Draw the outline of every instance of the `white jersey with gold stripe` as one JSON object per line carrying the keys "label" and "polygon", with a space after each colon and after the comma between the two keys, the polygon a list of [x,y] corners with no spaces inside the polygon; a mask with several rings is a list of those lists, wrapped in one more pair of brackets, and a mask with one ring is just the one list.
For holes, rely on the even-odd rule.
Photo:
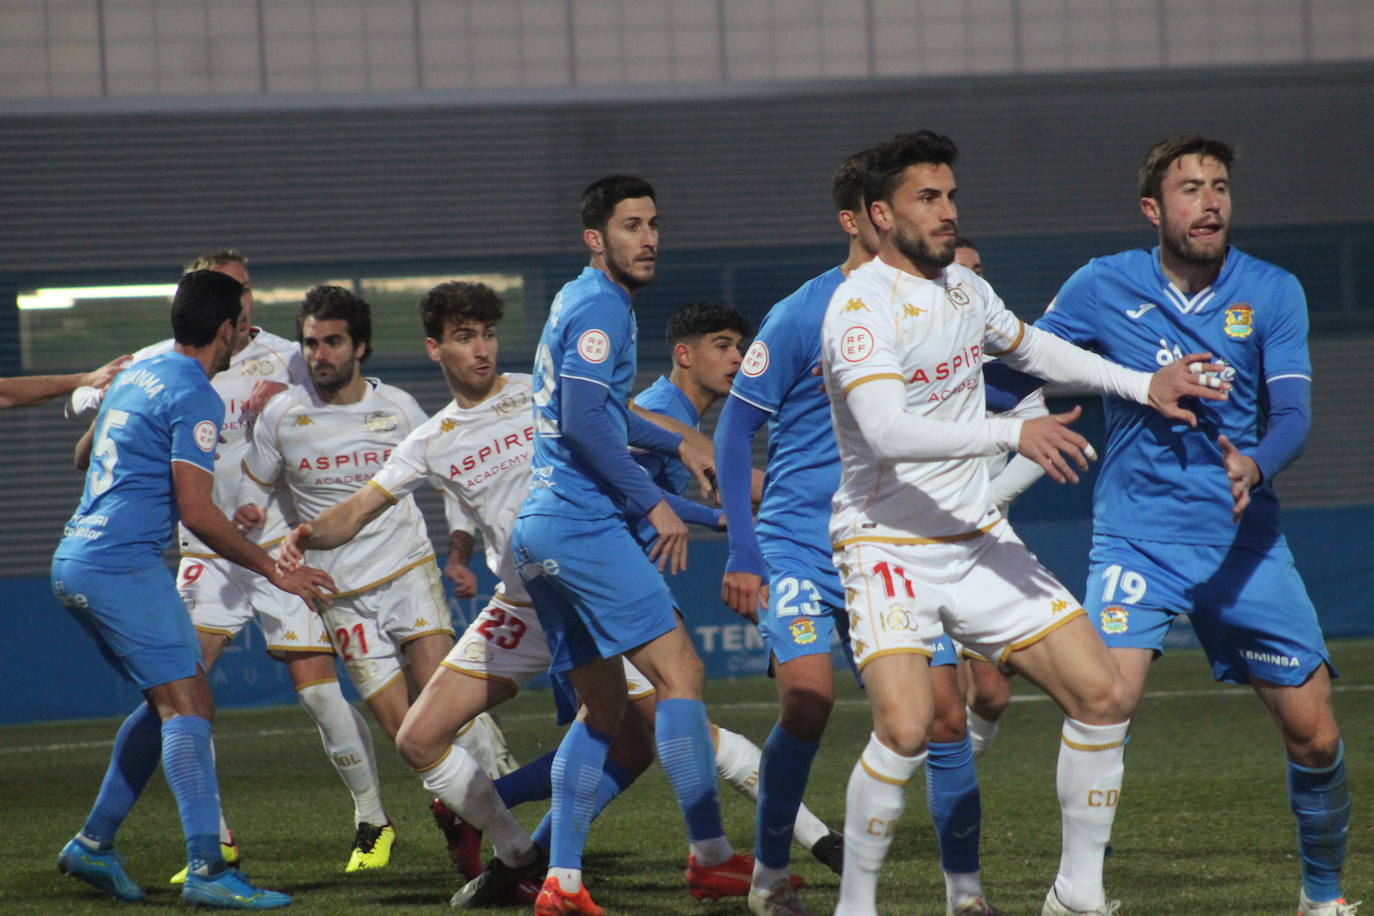
{"label": "white jersey with gold stripe", "polygon": [[[216,451],[214,503],[229,516],[234,513],[241,476],[241,465],[250,445],[255,417],[244,408],[255,386],[264,381],[290,386],[308,384],[309,374],[297,343],[254,327],[251,343],[231,358],[229,367],[213,376],[210,383],[225,403],[225,418],[220,430],[221,441]],[[281,512],[277,495],[273,495],[266,506],[267,520],[260,532],[255,533],[254,540],[262,546],[273,546],[286,534],[287,526]],[[185,527],[179,526],[180,555],[200,559],[210,559],[219,556]],[[168,339],[144,348],[134,355],[135,362],[171,350],[174,341]]]}
{"label": "white jersey with gold stripe", "polygon": [[[239,504],[258,503],[279,478],[285,480],[293,511],[302,520],[313,519],[366,484],[383,467],[401,441],[426,419],[416,400],[402,390],[369,378],[362,398],[352,405],[325,404],[311,389],[294,389],[271,400],[259,419],[243,465],[244,475]],[[433,558],[434,553],[422,515],[412,498],[403,498],[348,543],[333,551],[308,551],[308,563],[331,573],[341,596],[367,590]]]}
{"label": "white jersey with gold stripe", "polygon": [[524,604],[529,600],[510,551],[510,539],[515,520],[530,486],[530,461],[533,450],[532,380],[530,375],[507,373],[504,386],[475,407],[463,408],[454,400],[408,435],[371,482],[395,502],[427,480],[437,483],[449,499],[457,503],[466,517],[482,532],[488,568],[500,579],[504,600]]}
{"label": "white jersey with gold stripe", "polygon": [[[984,357],[1015,349],[1023,334],[1022,322],[1008,310],[985,281],[960,265],[950,264],[934,282],[902,271],[875,259],[853,271],[832,297],[823,325],[822,361],[842,468],[841,484],[832,502],[831,537],[837,549],[848,543],[867,542],[906,544],[951,541],[975,537],[1001,519],[989,505],[987,467],[976,455],[929,461],[885,461],[869,446],[845,396],[857,387],[878,380],[897,381],[903,385],[905,412],[950,424],[985,422],[985,396],[981,368]],[[1005,445],[988,448],[979,454],[997,454]]]}

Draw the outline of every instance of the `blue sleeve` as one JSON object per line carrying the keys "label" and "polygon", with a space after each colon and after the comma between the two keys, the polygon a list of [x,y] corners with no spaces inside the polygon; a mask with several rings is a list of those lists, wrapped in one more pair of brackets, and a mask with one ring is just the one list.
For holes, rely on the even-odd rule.
{"label": "blue sleeve", "polygon": [[1076,272],[1065,282],[1040,319],[1035,322],[1036,327],[1080,346],[1086,347],[1096,343],[1094,314],[1096,310],[1094,290],[1096,283],[1096,261],[1091,261]]}
{"label": "blue sleeve", "polygon": [[630,409],[628,424],[628,439],[631,446],[647,449],[658,454],[676,457],[683,437],[646,420]]}
{"label": "blue sleeve", "polygon": [[1027,396],[1044,385],[1044,380],[1011,368],[998,359],[983,363],[983,379],[985,386],[986,409],[996,413],[1004,413],[1014,409]]}
{"label": "blue sleeve", "polygon": [[1269,404],[1267,429],[1251,456],[1256,462],[1265,481],[1269,481],[1302,453],[1311,427],[1310,380],[1291,375],[1267,383],[1266,390]]}
{"label": "blue sleeve", "polygon": [[767,578],[767,566],[762,556],[753,523],[751,502],[752,468],[750,463],[752,439],[768,418],[768,412],[733,395],[727,398],[717,425],[714,440],[717,482],[728,523],[729,555],[726,572],[743,571]]}
{"label": "blue sleeve", "polygon": [[1265,382],[1270,383],[1280,378],[1301,377],[1311,381],[1311,367],[1307,344],[1308,340],[1309,324],[1305,295],[1299,282],[1293,275],[1286,273],[1275,288],[1272,307],[1264,317],[1261,344]]}
{"label": "blue sleeve", "polygon": [[598,294],[564,311],[559,334],[564,343],[559,373],[560,377],[586,380],[609,388],[612,384],[618,355],[624,348],[634,348],[634,339],[629,323],[629,313],[626,305],[609,294]]}
{"label": "blue sleeve", "polygon": [[607,409],[609,389],[598,383],[575,377],[564,376],[564,382],[560,387],[563,436],[583,460],[616,493],[622,497],[633,512],[645,516],[663,497],[662,493],[630,455],[619,439]]}
{"label": "blue sleeve", "polygon": [[171,461],[188,461],[214,474],[215,459],[224,412],[224,405],[222,399],[208,385],[177,400],[172,406],[169,418],[171,429]]}
{"label": "blue sleeve", "polygon": [[719,523],[722,513],[717,510],[663,489],[662,494],[676,514],[686,523],[719,530]]}
{"label": "blue sleeve", "polygon": [[820,357],[820,343],[819,324],[814,328],[810,345],[801,339],[801,322],[788,320],[792,310],[780,306],[769,312],[742,362],[731,389],[733,395],[764,411],[775,412],[802,373],[809,373]]}

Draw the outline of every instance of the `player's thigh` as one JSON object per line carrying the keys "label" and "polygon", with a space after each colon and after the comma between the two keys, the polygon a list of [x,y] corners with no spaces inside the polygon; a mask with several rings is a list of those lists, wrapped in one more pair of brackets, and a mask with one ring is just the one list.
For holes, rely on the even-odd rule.
{"label": "player's thigh", "polygon": [[1316,668],[1332,668],[1315,609],[1286,545],[1281,542],[1267,549],[1215,548],[1200,554],[1193,624],[1213,666],[1214,678],[1235,684],[1258,680],[1295,688],[1308,682]]}
{"label": "player's thigh", "polygon": [[871,658],[864,668],[864,682],[873,717],[874,732],[884,745],[906,756],[912,756],[920,752],[928,740],[933,714],[931,674],[928,657],[914,653],[897,653]]}
{"label": "player's thigh", "polygon": [[778,667],[809,657],[824,656],[828,667],[830,654],[838,632],[842,641],[846,630],[837,624],[844,613],[844,595],[838,575],[828,557],[791,555],[774,553],[769,556],[769,605],[761,611],[758,625],[766,648]]}
{"label": "player's thigh", "polygon": [[416,680],[421,687],[453,645],[454,631],[451,625],[451,614],[437,567],[431,559],[368,591],[367,600],[375,610],[379,625],[385,632],[389,640],[401,647],[409,663],[414,667]]}
{"label": "player's thigh", "polygon": [[319,684],[338,681],[333,650],[324,651],[302,652],[294,651],[283,653],[281,657],[286,666],[288,674],[296,691]]}
{"label": "player's thigh", "polygon": [[506,679],[480,678],[442,665],[405,714],[397,736],[397,748],[412,767],[421,768],[433,764],[453,741],[458,732],[479,714],[515,696],[519,688]]}
{"label": "player's thigh", "polygon": [[241,570],[230,574],[242,581],[248,589],[252,607],[263,633],[268,652],[275,658],[286,659],[289,653],[334,653],[328,625],[322,617],[297,596],[278,589],[262,577]]}
{"label": "player's thigh", "polygon": [[1073,617],[1032,643],[1014,650],[1007,655],[1006,664],[1017,673],[1021,674],[1049,695],[1069,717],[1093,725],[1114,724],[1130,717],[1119,670],[1106,647],[1085,616],[1080,614]]}
{"label": "player's thigh", "polygon": [[410,703],[404,678],[399,675],[381,689],[366,697],[365,701],[377,722],[392,741],[395,741],[409,709]]}
{"label": "player's thigh", "polygon": [[623,664],[619,656],[608,659],[598,658],[568,670],[565,677],[582,705],[577,717],[589,727],[605,735],[614,735],[619,728],[628,704]]}
{"label": "player's thigh", "polygon": [[372,706],[373,699],[386,690],[399,686],[402,697],[406,695],[400,649],[379,624],[375,609],[364,594],[335,598],[322,614],[335,652],[362,698]]}
{"label": "player's thigh", "polygon": [[969,654],[966,650],[962,664],[967,677],[967,689],[968,705],[985,718],[997,718],[1009,703],[1011,698],[1011,686],[1010,675],[980,656]]}
{"label": "player's thigh", "polygon": [[442,661],[448,656],[455,644],[451,636],[443,633],[433,633],[426,635],[418,636],[404,642],[401,648],[406,661],[406,669],[413,688],[413,693],[417,695],[432,678],[439,668]]}
{"label": "player's thigh", "polygon": [[53,592],[81,626],[94,637],[100,650],[115,668],[141,690],[195,676],[201,664],[197,635],[171,577],[164,566],[107,569],[76,561],[55,559],[52,568]]}
{"label": "player's thigh", "polygon": [[684,698],[702,699],[704,684],[704,665],[697,654],[681,618],[674,616],[674,627],[644,644],[625,651],[624,656],[652,685],[659,700]]}

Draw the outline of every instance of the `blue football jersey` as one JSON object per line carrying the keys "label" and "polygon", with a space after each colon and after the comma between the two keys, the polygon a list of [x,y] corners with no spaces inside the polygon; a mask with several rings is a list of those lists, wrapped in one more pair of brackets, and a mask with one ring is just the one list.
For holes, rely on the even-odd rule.
{"label": "blue football jersey", "polygon": [[[660,376],[652,385],[633,398],[635,406],[667,416],[693,428],[698,428],[700,419],[695,406],[683,391],[665,376]],[[693,476],[679,459],[655,452],[634,450],[634,459],[661,489],[681,496]],[[657,538],[657,532],[645,518],[639,517],[635,522],[636,537],[643,543],[650,544]]]}
{"label": "blue football jersey", "polygon": [[1158,249],[1129,251],[1090,261],[1067,281],[1037,326],[1133,369],[1153,371],[1191,352],[1208,352],[1228,365],[1223,377],[1233,385],[1227,401],[1204,401],[1189,405],[1199,417],[1197,430],[1169,421],[1147,406],[1106,398],[1107,445],[1094,495],[1094,521],[1097,534],[1181,543],[1266,545],[1278,537],[1278,504],[1270,479],[1254,490],[1239,528],[1231,521],[1232,501],[1216,437],[1225,434],[1241,452],[1251,452],[1266,430],[1266,384],[1284,378],[1311,379],[1305,294],[1293,274],[1231,248],[1218,278],[1206,289],[1188,296],[1173,286],[1160,267]]}
{"label": "blue football jersey", "polygon": [[564,378],[578,378],[608,388],[607,408],[621,448],[628,448],[628,399],[636,370],[637,326],[628,294],[597,268],[588,267],[555,296],[536,352],[533,374],[534,450],[531,468],[531,491],[521,508],[521,515],[557,515],[570,518],[593,519],[624,515],[617,498],[603,489],[600,478],[561,436],[561,385]]}
{"label": "blue football jersey", "polygon": [[65,528],[55,556],[113,568],[159,564],[179,516],[172,483],[172,462],[186,461],[213,474],[224,404],[198,361],[173,351],[131,365],[116,377],[104,399],[96,422],[90,462],[81,502]]}
{"label": "blue football jersey", "polygon": [[734,380],[730,394],[770,414],[767,472],[762,499],[757,515],[756,528],[764,554],[770,553],[770,542],[795,542],[829,557],[831,550],[829,531],[831,500],[840,482],[840,462],[831,425],[829,401],[812,369],[820,363],[821,327],[831,297],[845,277],[837,266],[805,284],[770,308]]}

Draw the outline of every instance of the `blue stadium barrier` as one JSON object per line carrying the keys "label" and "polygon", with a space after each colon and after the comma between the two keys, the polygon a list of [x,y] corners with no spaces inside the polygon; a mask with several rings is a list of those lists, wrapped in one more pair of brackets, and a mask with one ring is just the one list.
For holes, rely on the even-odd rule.
{"label": "blue stadium barrier", "polygon": [[[53,597],[46,577],[0,580],[5,630],[0,666],[11,688],[0,694],[0,724],[122,715],[139,702],[139,692],[115,675],[87,635]],[[1374,636],[1374,564],[1370,564],[1368,546],[1374,539],[1374,506],[1288,510],[1284,515],[1284,527],[1329,639]],[[757,629],[725,608],[719,600],[719,577],[728,547],[723,537],[693,541],[690,550],[691,570],[671,582],[711,677],[753,676],[765,670],[765,657]],[[284,667],[266,657],[260,632],[251,626],[225,651],[211,676],[217,703],[223,707],[290,704],[296,700]],[[1018,532],[1044,563],[1076,594],[1083,588],[1090,535],[1089,524],[1081,517],[1016,521]],[[480,602],[451,600],[459,630],[482,608]],[[1193,645],[1188,627],[1175,626],[1171,643]],[[489,574],[480,570],[480,587],[486,593],[495,584]],[[1042,482],[1027,495],[1026,505],[1033,505],[1035,490],[1053,486]]]}

